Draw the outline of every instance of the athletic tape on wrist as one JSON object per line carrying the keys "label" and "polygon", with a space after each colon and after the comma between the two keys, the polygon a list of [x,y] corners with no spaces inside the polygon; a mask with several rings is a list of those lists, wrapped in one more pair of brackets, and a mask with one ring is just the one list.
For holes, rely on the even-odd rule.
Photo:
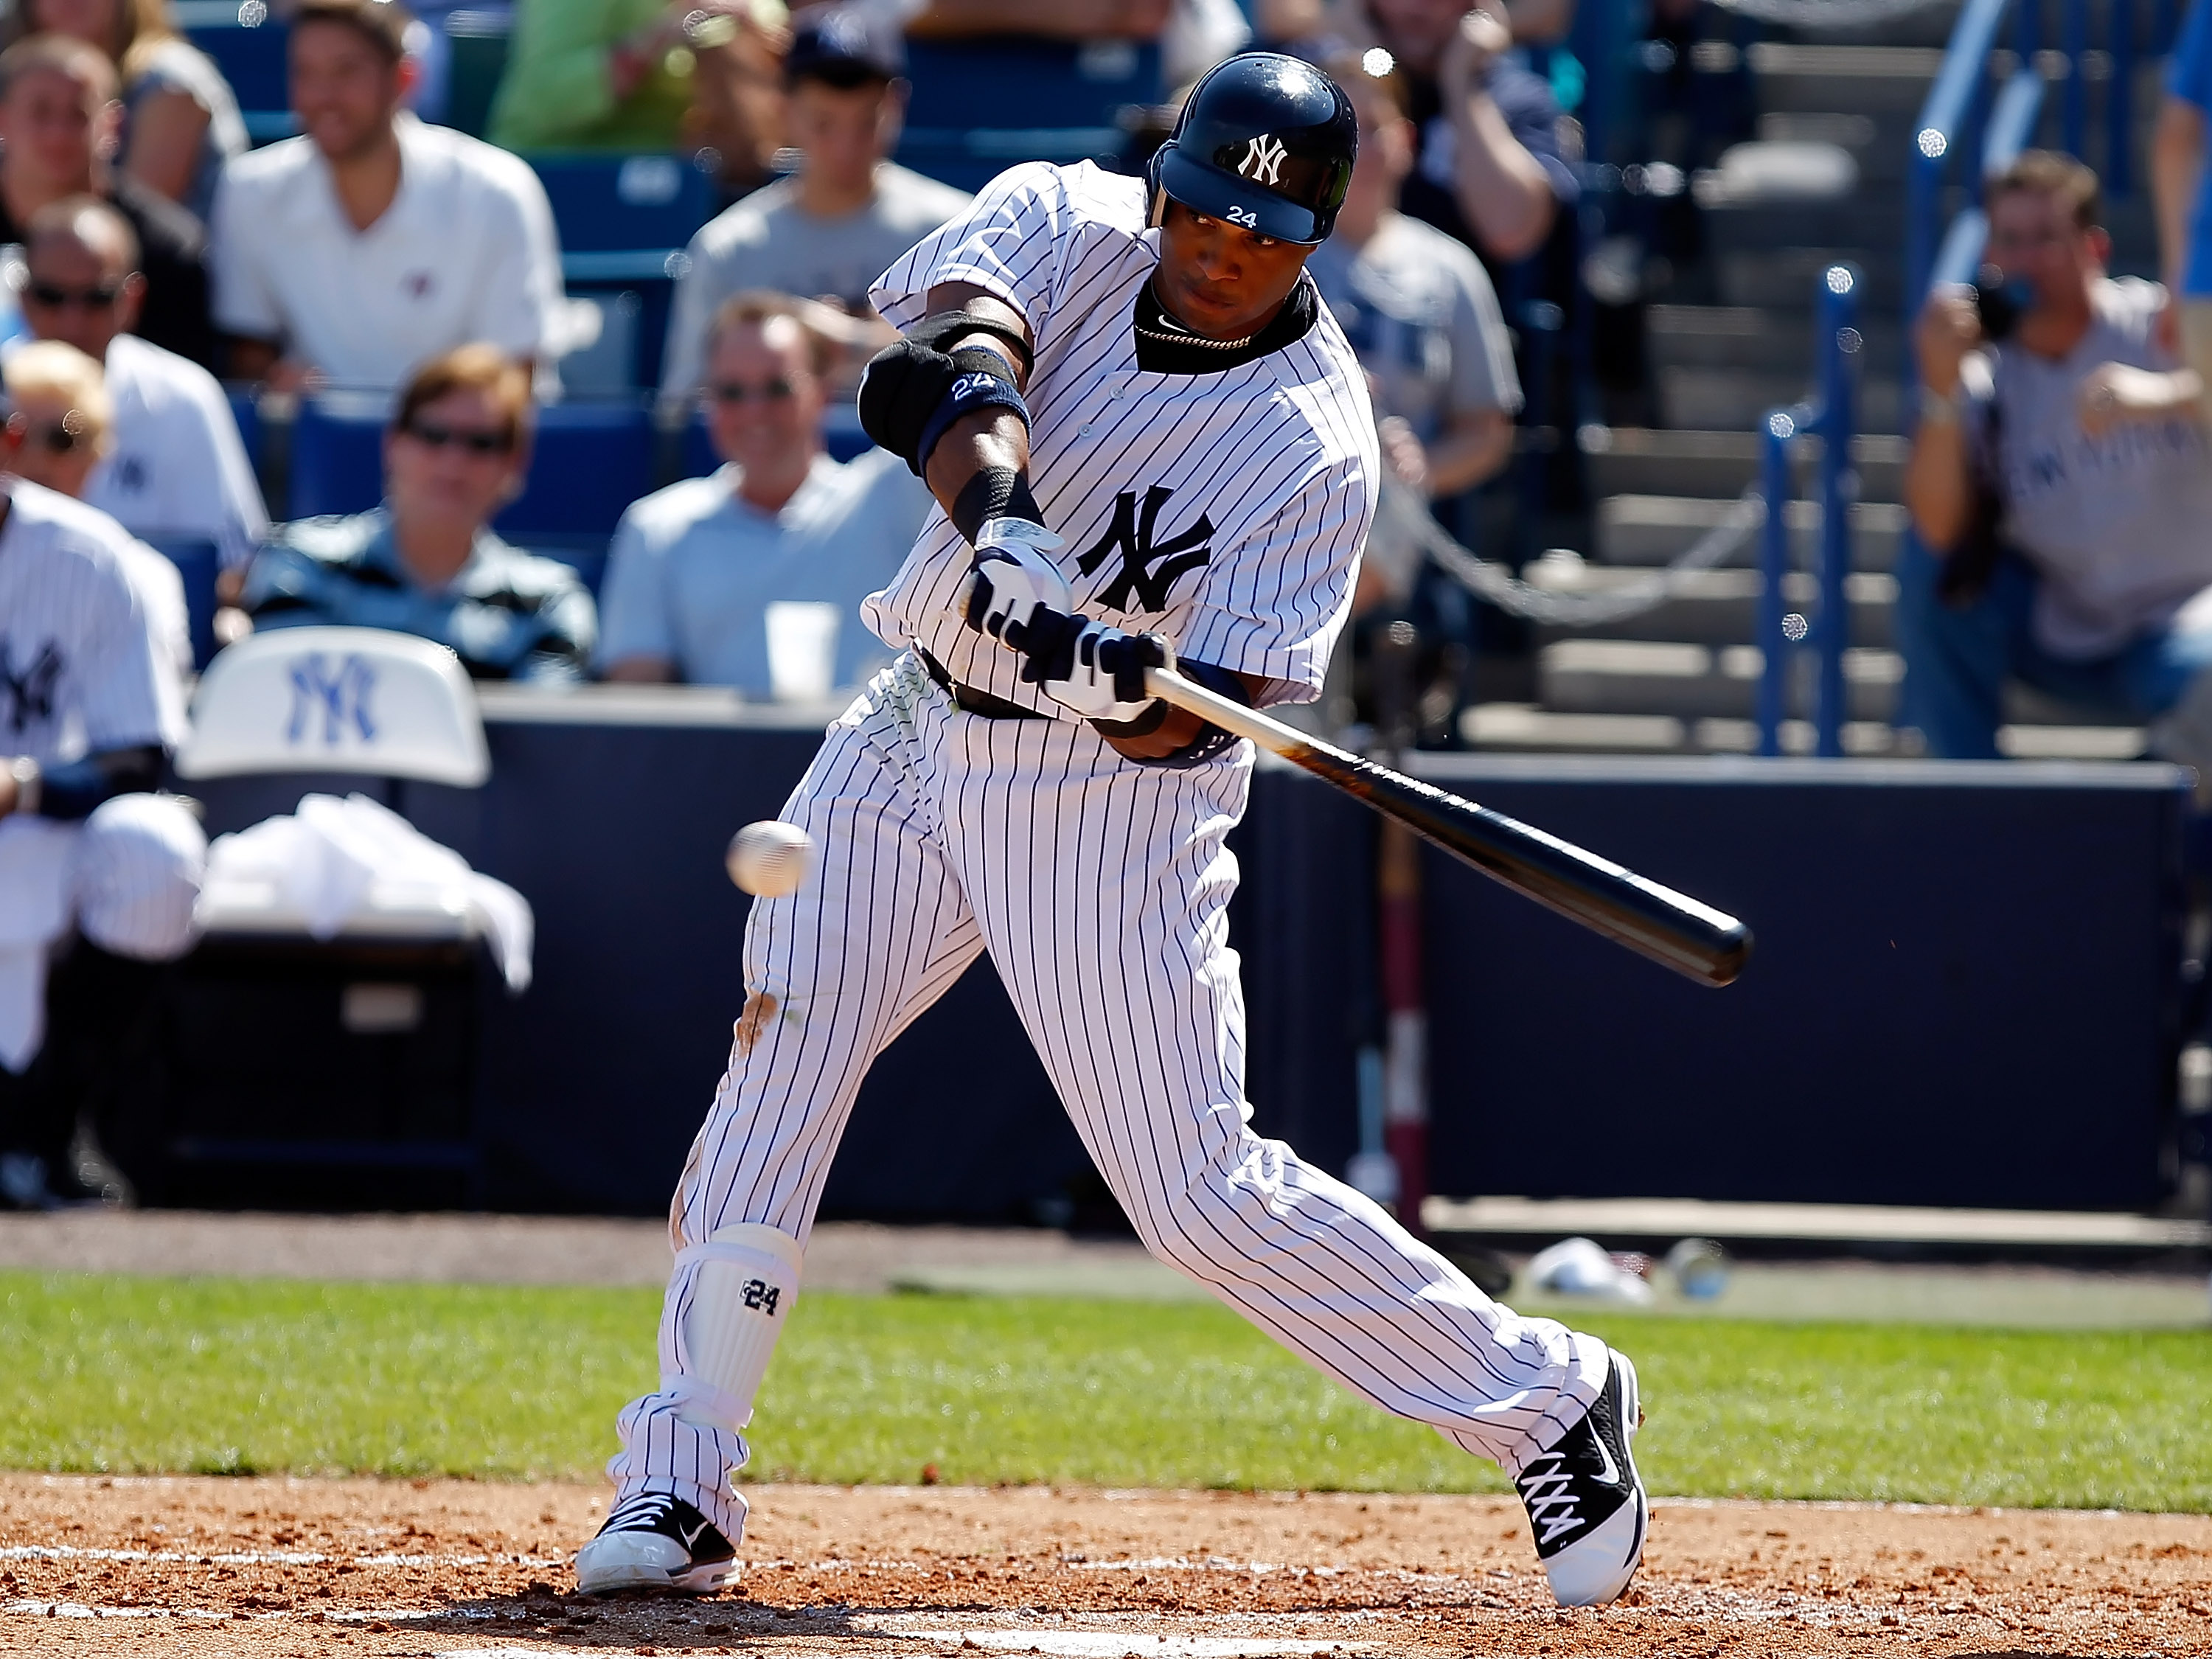
{"label": "athletic tape on wrist", "polygon": [[1018,518],[1043,526],[1043,514],[1024,474],[1010,467],[981,468],[969,482],[956,498],[948,516],[972,546],[985,524],[996,518]]}
{"label": "athletic tape on wrist", "polygon": [[662,1390],[683,1400],[678,1415],[697,1425],[737,1431],[749,1421],[760,1382],[798,1295],[803,1253],[797,1240],[775,1228],[748,1223],[719,1228],[711,1239],[678,1252],[675,1264],[678,1279],[689,1270],[688,1304],[680,1320],[678,1352],[683,1370],[662,1378]]}

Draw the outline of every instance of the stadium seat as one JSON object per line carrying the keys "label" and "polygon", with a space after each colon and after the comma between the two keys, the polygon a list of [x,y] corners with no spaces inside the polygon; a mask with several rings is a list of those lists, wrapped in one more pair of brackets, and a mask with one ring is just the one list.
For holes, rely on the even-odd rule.
{"label": "stadium seat", "polygon": [[[281,879],[210,879],[200,896],[201,944],[176,968],[154,1097],[134,1104],[115,1154],[147,1200],[249,1205],[277,1190],[304,1204],[398,1203],[417,1206],[478,1202],[482,1161],[471,1113],[489,932],[466,888],[449,880],[394,879],[366,843],[348,842],[335,863],[295,857]],[[201,678],[177,771],[186,781],[238,780],[266,793],[262,812],[288,812],[303,788],[326,791],[349,775],[404,817],[410,788],[475,789],[490,775],[485,734],[473,690],[452,652],[428,641],[367,629],[301,628],[262,632],[223,650]]]}
{"label": "stadium seat", "polygon": [[596,592],[610,538],[624,509],[653,488],[656,436],[648,410],[640,403],[578,403],[550,405],[540,410],[531,466],[524,492],[496,518],[494,528],[509,541],[570,563]]}
{"label": "stadium seat", "polygon": [[[1159,51],[1154,44],[1117,41],[1066,43],[1025,37],[983,37],[957,40],[911,40],[907,47],[912,93],[898,154],[901,163],[960,188],[975,190],[1009,167],[1029,159],[1069,162],[1089,159],[1115,165],[1127,149],[1133,112],[1159,102],[1164,94]],[[989,86],[988,125],[978,125],[975,88]]]}
{"label": "stadium seat", "polygon": [[259,405],[259,389],[251,385],[227,384],[223,389],[249,464],[265,495],[268,487],[265,468],[264,432]]}
{"label": "stadium seat", "polygon": [[[681,249],[713,213],[715,198],[714,179],[681,158],[665,154],[603,155],[538,154],[527,158],[547,191],[564,253],[629,253]],[[665,275],[665,267],[656,263],[653,271]]]}
{"label": "stadium seat", "polygon": [[188,40],[216,62],[236,97],[250,137],[257,144],[270,142],[294,131],[289,94],[286,27],[272,17],[264,0],[176,0],[171,9]]}
{"label": "stadium seat", "polygon": [[572,295],[601,301],[632,293],[640,301],[633,322],[635,346],[629,386],[643,388],[657,385],[673,284],[691,235],[714,215],[716,200],[714,179],[683,159],[665,154],[617,155],[548,154],[529,157],[546,190],[558,229],[566,285]]}
{"label": "stadium seat", "polygon": [[167,558],[178,569],[185,592],[194,665],[204,670],[217,649],[213,624],[216,602],[216,580],[220,569],[220,552],[215,542],[204,538],[145,533],[139,538]]}
{"label": "stadium seat", "polygon": [[327,514],[358,513],[377,506],[382,497],[381,441],[391,404],[384,395],[334,392],[301,401],[293,424],[286,518],[294,520]]}

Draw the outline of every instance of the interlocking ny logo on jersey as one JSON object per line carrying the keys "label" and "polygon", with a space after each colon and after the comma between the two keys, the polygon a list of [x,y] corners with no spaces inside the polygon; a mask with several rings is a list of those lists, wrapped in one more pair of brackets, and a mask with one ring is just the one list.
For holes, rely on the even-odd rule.
{"label": "interlocking ny logo on jersey", "polygon": [[1286,146],[1271,136],[1263,134],[1249,138],[1246,152],[1236,168],[1239,175],[1259,184],[1273,186],[1279,184],[1279,167],[1287,156]]}
{"label": "interlocking ny logo on jersey", "polygon": [[289,665],[293,702],[284,741],[296,744],[304,739],[318,710],[322,715],[322,743],[331,747],[338,744],[350,724],[363,742],[374,742],[378,732],[369,702],[376,684],[375,670],[362,657],[350,653],[341,659],[334,670],[323,653],[313,652],[298,658]]}
{"label": "interlocking ny logo on jersey", "polygon": [[12,642],[0,639],[0,690],[8,696],[10,730],[20,735],[34,721],[46,721],[52,718],[55,690],[62,671],[62,660],[55,642],[49,641],[27,666],[19,670],[15,665]]}
{"label": "interlocking ny logo on jersey", "polygon": [[1172,490],[1168,487],[1147,488],[1140,512],[1133,492],[1118,493],[1113,518],[1104,535],[1077,560],[1079,571],[1088,576],[1102,567],[1110,553],[1118,550],[1123,561],[1119,574],[1094,596],[1097,604],[1126,611],[1158,612],[1169,609],[1169,590],[1180,576],[1210,562],[1211,518],[1202,514],[1194,525],[1162,544],[1154,543],[1155,524]]}

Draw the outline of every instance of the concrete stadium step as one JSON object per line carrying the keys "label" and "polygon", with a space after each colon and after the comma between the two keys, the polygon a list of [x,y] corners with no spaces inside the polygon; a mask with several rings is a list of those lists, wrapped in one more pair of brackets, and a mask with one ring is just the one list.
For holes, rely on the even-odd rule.
{"label": "concrete stadium step", "polygon": [[[1758,477],[1761,462],[1760,440],[1753,430],[1684,430],[1625,427],[1590,427],[1579,434],[1589,489],[1595,497],[1630,494],[1714,498],[1735,498]],[[1851,450],[1860,479],[1863,502],[1899,500],[1908,446],[1899,435],[1859,434]]]}
{"label": "concrete stadium step", "polygon": [[[1731,500],[1622,493],[1600,501],[1595,526],[1599,563],[1607,566],[1647,566],[1670,562],[1725,518],[1735,503]],[[1887,572],[1894,568],[1899,544],[1909,520],[1903,507],[1893,503],[1862,501],[1851,508],[1852,569],[1856,572]],[[1788,503],[1784,515],[1796,564],[1809,568],[1817,558],[1822,513],[1819,501],[1799,499]],[[1759,558],[1755,535],[1722,563],[1728,568],[1755,568]]]}
{"label": "concrete stadium step", "polygon": [[1756,137],[1764,143],[1830,143],[1847,151],[1858,166],[1862,185],[1895,186],[1908,172],[1909,149],[1893,123],[1879,124],[1869,115],[1832,110],[1820,112],[1771,112],[1758,117]]}
{"label": "concrete stadium step", "polygon": [[[1671,426],[1678,428],[1756,429],[1771,408],[1790,405],[1806,396],[1810,376],[1804,373],[1705,367],[1662,367],[1656,374],[1660,414]],[[1855,422],[1860,433],[1893,434],[1901,431],[1905,404],[1902,384],[1894,374],[1865,374],[1858,385]]]}
{"label": "concrete stadium step", "polygon": [[1762,112],[1828,113],[1841,111],[1864,114],[1881,123],[1885,118],[1908,121],[1917,114],[1944,56],[1941,47],[1764,43],[1749,47],[1749,62],[1757,83],[1757,100]]}
{"label": "concrete stadium step", "polygon": [[1863,181],[1851,197],[1827,200],[1735,202],[1705,205],[1702,216],[1709,246],[1715,253],[1762,252],[1812,245],[1889,250],[1901,247],[1905,238],[1906,217],[1905,194],[1893,181],[1869,187]]}
{"label": "concrete stadium step", "polygon": [[[1757,747],[1757,724],[1750,719],[1560,713],[1520,702],[1473,705],[1462,713],[1460,726],[1462,740],[1478,750],[1598,753],[1755,753]],[[2125,762],[2146,754],[2146,733],[2138,727],[2033,725],[2015,719],[1998,729],[1998,748],[2008,758]],[[1844,748],[1850,755],[1884,755],[1906,752],[1894,728],[1878,721],[1850,721],[1843,731]],[[1786,754],[1811,754],[1816,733],[1809,720],[1785,720],[1779,735]]]}
{"label": "concrete stadium step", "polygon": [[[1539,627],[1540,644],[1574,638],[1623,639],[1695,643],[1715,647],[1748,641],[1755,636],[1757,605],[1765,586],[1760,571],[1723,568],[1680,573],[1666,599],[1648,611],[1616,621],[1565,628]],[[1854,571],[1846,579],[1846,597],[1851,611],[1850,641],[1857,646],[1887,647],[1893,643],[1892,623],[1898,585],[1893,576],[1878,571]],[[1596,595],[1615,591],[1648,580],[1648,570],[1577,563],[1548,558],[1531,565],[1528,579],[1550,593]],[[1784,578],[1784,603],[1792,610],[1812,616],[1819,603],[1819,580],[1809,572],[1797,571]]]}
{"label": "concrete stadium step", "polygon": [[[1809,386],[1814,369],[1813,313],[1802,307],[1790,310],[1658,304],[1647,312],[1646,349],[1656,367],[1751,369],[1796,376]],[[1861,320],[1863,359],[1869,371],[1887,372],[1900,361],[1902,333],[1892,318],[1870,318]]]}
{"label": "concrete stadium step", "polygon": [[[1735,645],[1713,648],[1693,643],[1577,637],[1541,647],[1538,654],[1538,691],[1543,708],[1559,712],[1612,714],[1662,714],[1686,719],[1711,716],[1747,719],[1753,715],[1764,654],[1753,645]],[[1893,651],[1861,647],[1845,652],[1844,665],[1850,719],[1887,722],[1894,717],[1903,661]],[[1805,713],[1807,676],[1799,674],[1792,713]]]}
{"label": "concrete stadium step", "polygon": [[1900,240],[1892,246],[1853,246],[1833,240],[1815,246],[1717,252],[1711,261],[1719,301],[1726,306],[1794,309],[1804,307],[1821,275],[1832,264],[1844,261],[1857,266],[1861,274],[1860,307],[1863,313],[1893,317],[1899,312],[1904,287]]}

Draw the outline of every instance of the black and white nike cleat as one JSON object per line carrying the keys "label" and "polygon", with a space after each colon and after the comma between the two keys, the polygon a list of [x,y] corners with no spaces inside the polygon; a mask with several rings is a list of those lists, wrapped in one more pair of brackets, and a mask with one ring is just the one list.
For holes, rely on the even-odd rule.
{"label": "black and white nike cleat", "polygon": [[702,1594],[710,1592],[737,1575],[738,1568],[732,1542],[690,1503],[665,1493],[642,1492],[617,1502],[599,1534],[579,1551],[574,1562],[579,1592],[591,1595],[627,1592]]}
{"label": "black and white nike cleat", "polygon": [[1650,1520],[1647,1495],[1633,1464],[1630,1443],[1642,1419],[1633,1364],[1617,1352],[1610,1353],[1607,1377],[1593,1407],[1553,1448],[1533,1459],[1515,1481],[1529,1516],[1536,1547],[1556,1598],[1563,1607],[1597,1606],[1613,1601],[1627,1588],[1639,1564]]}

